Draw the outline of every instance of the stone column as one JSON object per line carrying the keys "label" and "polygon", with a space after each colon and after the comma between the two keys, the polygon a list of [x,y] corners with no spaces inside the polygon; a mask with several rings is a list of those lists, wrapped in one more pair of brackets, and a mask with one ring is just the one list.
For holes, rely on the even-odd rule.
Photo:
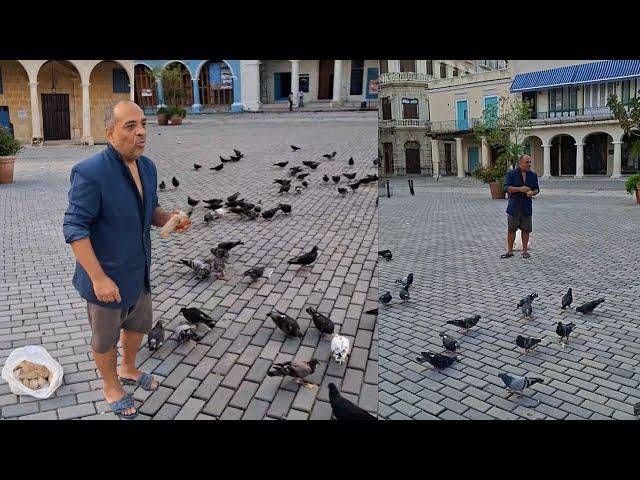
{"label": "stone column", "polygon": [[90,104],[89,91],[90,83],[82,83],[82,141],[81,139],[82,144],[93,145],[94,141],[91,132]]}
{"label": "stone column", "polygon": [[251,111],[259,111],[261,106],[260,97],[260,73],[259,69],[260,65],[260,60],[241,60],[241,99],[244,110]]}
{"label": "stone column", "polygon": [[576,171],[575,178],[582,178],[584,175],[584,143],[576,143]]}
{"label": "stone column", "polygon": [[194,102],[192,106],[192,111],[195,113],[199,113],[201,109],[201,103],[199,85],[199,78],[194,78],[192,79],[193,87],[193,94]]}
{"label": "stone column", "polygon": [[299,68],[300,60],[290,60],[292,69],[291,80],[291,88],[290,90],[293,94],[293,103],[295,107],[298,107],[299,100],[298,96],[299,86]]}
{"label": "stone column", "polygon": [[482,146],[481,150],[482,152],[482,156],[481,163],[483,167],[489,167],[490,165],[490,160],[491,152],[489,148],[487,140],[483,136],[482,141]]}
{"label": "stone column", "polygon": [[464,170],[463,159],[462,144],[463,138],[455,138],[456,144],[456,152],[457,174],[457,178],[464,178],[465,174]]}
{"label": "stone column", "polygon": [[330,106],[339,106],[343,104],[342,97],[342,68],[343,60],[335,60],[334,67],[334,74],[333,95],[333,99]]}
{"label": "stone column", "polygon": [[611,177],[612,178],[621,178],[621,165],[622,141],[613,141],[614,149],[613,171]]}
{"label": "stone column", "polygon": [[438,178],[439,174],[439,154],[438,141],[435,139],[431,139],[432,156],[433,172],[433,176]]}
{"label": "stone column", "polygon": [[157,96],[158,102],[158,108],[165,107],[163,92],[163,86],[162,77],[158,76],[160,77],[156,77]]}
{"label": "stone column", "polygon": [[542,144],[543,150],[543,174],[542,178],[551,178],[551,144]]}
{"label": "stone column", "polygon": [[31,113],[32,129],[32,139],[42,139],[42,128],[40,116],[39,101],[39,96],[37,90],[38,82],[29,82],[30,92]]}

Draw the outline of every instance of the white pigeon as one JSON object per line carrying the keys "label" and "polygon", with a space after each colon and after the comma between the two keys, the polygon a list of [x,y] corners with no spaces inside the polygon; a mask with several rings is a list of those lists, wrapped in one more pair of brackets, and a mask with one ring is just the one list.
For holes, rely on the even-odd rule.
{"label": "white pigeon", "polygon": [[225,214],[227,213],[225,209],[224,208],[220,208],[216,210],[214,210],[214,214],[216,218],[224,218]]}
{"label": "white pigeon", "polygon": [[[519,251],[523,249],[521,231],[518,229],[516,232],[516,237],[513,248],[514,250]],[[528,247],[530,250],[531,246],[531,240],[529,240],[528,243]]]}
{"label": "white pigeon", "polygon": [[349,351],[350,346],[349,339],[345,337],[338,334],[334,334],[331,343],[331,348],[332,354],[335,360],[340,364],[346,362]]}

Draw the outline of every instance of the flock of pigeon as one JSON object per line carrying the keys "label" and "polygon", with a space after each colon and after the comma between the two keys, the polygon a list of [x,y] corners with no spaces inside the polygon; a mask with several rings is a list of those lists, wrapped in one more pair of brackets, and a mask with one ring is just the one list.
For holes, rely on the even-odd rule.
{"label": "flock of pigeon", "polygon": [[[420,352],[420,356],[415,358],[418,363],[428,363],[438,370],[446,368],[463,358],[458,353],[462,345],[443,331],[440,335],[445,350],[440,353],[426,351]],[[517,375],[503,372],[498,375],[509,393],[507,398],[514,394],[522,395],[523,390],[537,383],[544,383],[544,378]],[[559,338],[561,347],[564,348],[568,342],[570,334],[576,329],[576,324],[572,322],[564,324],[558,320],[555,331]],[[539,296],[535,293],[531,293],[520,300],[516,306],[516,310],[520,309],[524,319],[530,319],[533,313],[533,301]],[[477,326],[481,318],[480,314],[462,319],[450,320],[445,323],[461,328],[461,332],[466,333],[472,328]],[[542,338],[536,338],[522,335],[518,335],[515,340],[516,345],[524,350],[525,355],[544,341]],[[402,286],[398,295],[403,302],[410,299],[408,291],[413,282],[413,272],[405,277],[394,282]],[[585,303],[575,308],[576,313],[591,314],[606,298],[600,298]],[[561,300],[561,308],[564,312],[573,302],[572,290],[570,287]],[[393,297],[390,291],[386,291],[379,298],[379,303],[386,304],[391,302]],[[390,261],[393,257],[391,250],[380,250],[379,255]]]}
{"label": "flock of pigeon", "polygon": [[[186,212],[191,217],[198,204],[203,203],[206,210],[203,221],[207,223],[225,218],[229,212],[249,220],[256,220],[260,217],[269,222],[279,211],[286,215],[292,214],[292,205],[279,203],[273,208],[263,210],[261,199],[254,203],[240,197],[239,191],[225,199],[218,198],[197,200],[188,195],[187,202],[191,209]],[[245,243],[241,241],[219,242],[211,251],[212,256],[208,258],[182,258],[176,262],[191,269],[198,281],[214,275],[219,278],[225,276],[225,267],[230,257],[229,251]],[[180,343],[188,341],[199,341],[217,322],[197,307],[185,307],[179,311],[185,320],[175,331]],[[335,332],[335,326],[330,317],[309,306],[306,310],[321,335],[331,335],[331,354],[337,363],[344,364],[350,352],[350,343],[348,338]],[[274,363],[267,376],[290,377],[305,387],[314,388],[319,386],[304,380],[314,373],[319,361],[313,358],[305,361]],[[328,385],[333,416],[339,420],[376,420],[373,416],[340,394],[336,385],[332,383]],[[287,337],[304,337],[297,320],[273,307],[268,316]],[[293,188],[297,195],[310,185],[307,177],[321,165],[319,161],[303,161],[302,166],[289,167],[289,175],[302,183]],[[161,347],[165,341],[165,321],[159,320],[148,334],[147,347],[153,351]],[[318,258],[319,248],[315,246],[310,251],[288,260],[289,265],[311,266]],[[246,155],[234,148],[234,154],[228,158],[220,156],[221,164],[209,169],[221,173],[226,163],[239,161]],[[256,265],[243,272],[253,282],[265,276],[265,266]],[[378,175],[369,175],[347,185],[353,193],[362,185],[378,182]],[[280,187],[278,193],[282,194],[290,192],[292,179],[273,179]],[[355,179],[357,173],[342,173],[349,182]],[[328,160],[335,160],[337,151],[322,156]],[[176,190],[181,184],[175,176],[170,181]],[[273,164],[283,170],[288,165],[289,161]],[[339,187],[338,192],[342,195],[347,194],[347,188]],[[342,176],[332,176],[333,183],[339,183]],[[302,148],[291,144],[291,149],[294,153]],[[163,180],[159,185],[160,191],[167,188]],[[199,171],[203,165],[193,164],[194,170]],[[347,162],[349,166],[355,166],[352,156]],[[329,177],[325,174],[321,179],[328,184]],[[378,314],[376,309],[366,312],[370,314]],[[204,328],[205,334],[197,333]],[[304,167],[310,170],[303,173]]]}

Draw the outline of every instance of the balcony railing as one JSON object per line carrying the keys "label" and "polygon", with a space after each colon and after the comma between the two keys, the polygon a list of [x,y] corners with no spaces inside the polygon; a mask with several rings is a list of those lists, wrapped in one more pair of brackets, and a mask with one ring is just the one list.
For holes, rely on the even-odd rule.
{"label": "balcony railing", "polygon": [[433,133],[443,133],[464,132],[472,130],[475,127],[483,124],[485,119],[481,117],[480,118],[476,118],[460,120],[432,121],[427,123],[427,131]]}
{"label": "balcony railing", "polygon": [[379,79],[380,84],[386,83],[397,82],[409,81],[418,82],[427,82],[433,78],[433,76],[425,73],[411,72],[389,72],[380,74]]}
{"label": "balcony railing", "polygon": [[533,125],[542,124],[562,123],[583,122],[608,120],[615,119],[608,106],[594,107],[578,109],[579,108],[558,111],[536,112],[532,115],[531,121]]}
{"label": "balcony railing", "polygon": [[378,124],[379,128],[390,128],[394,127],[399,128],[413,127],[418,128],[428,128],[429,122],[425,120],[413,119],[388,119],[386,120],[379,120]]}

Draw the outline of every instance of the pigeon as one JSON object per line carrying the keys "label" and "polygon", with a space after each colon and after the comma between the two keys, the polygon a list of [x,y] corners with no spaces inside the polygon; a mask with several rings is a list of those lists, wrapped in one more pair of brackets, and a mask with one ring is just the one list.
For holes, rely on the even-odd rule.
{"label": "pigeon", "polygon": [[434,368],[438,369],[442,369],[448,367],[453,364],[456,360],[460,360],[460,357],[456,356],[450,356],[436,353],[426,352],[421,352],[421,357],[416,357],[416,359],[419,363],[423,363],[427,362],[431,364]]}
{"label": "pigeon", "polygon": [[285,193],[290,191],[291,185],[289,184],[285,185],[282,185],[280,188],[278,193]]}
{"label": "pigeon", "polygon": [[341,364],[341,365],[345,363],[349,354],[350,343],[348,338],[335,333],[331,341],[331,350],[333,357],[337,363]]}
{"label": "pigeon", "polygon": [[407,290],[409,286],[412,285],[414,277],[412,272],[406,277],[402,278],[395,281],[396,284],[402,284]]}
{"label": "pigeon", "polygon": [[190,209],[186,212],[188,217],[191,218],[191,217],[193,213],[194,209],[192,209],[194,208]]}
{"label": "pigeon", "polygon": [[159,189],[161,190],[165,190],[166,186],[164,180],[159,184]]}
{"label": "pigeon", "polygon": [[355,182],[357,183],[349,184],[348,185],[352,191],[354,191],[358,189],[360,184],[359,182]]}
{"label": "pigeon", "polygon": [[522,335],[518,335],[516,339],[516,345],[524,349],[527,354],[530,350],[534,348],[540,343],[541,343],[542,339],[530,337],[526,337]]}
{"label": "pigeon", "polygon": [[521,310],[522,312],[524,317],[530,317],[532,314],[532,304],[529,302],[525,302],[522,306]]}
{"label": "pigeon", "polygon": [[379,301],[384,304],[386,304],[388,303],[392,300],[392,296],[390,292],[388,291],[379,297]]}
{"label": "pigeon", "polygon": [[188,323],[196,325],[199,324],[205,324],[209,329],[216,323],[213,319],[199,309],[194,307],[186,308],[184,307],[180,309],[180,313],[184,316]]}
{"label": "pigeon", "polygon": [[277,207],[275,208],[269,209],[262,212],[262,217],[268,220],[269,220],[279,211],[280,211],[279,207]]}
{"label": "pigeon", "polygon": [[376,175],[367,175],[367,177],[361,179],[358,181],[362,184],[367,184],[369,183],[378,181],[378,176]]}
{"label": "pigeon", "polygon": [[233,202],[237,200],[240,194],[241,193],[237,192],[232,195],[228,197],[227,198],[227,202]]}
{"label": "pigeon", "polygon": [[242,154],[242,152],[234,148],[233,150],[237,157],[243,158],[244,154]]}
{"label": "pigeon", "polygon": [[298,180],[305,180],[303,179],[310,175],[309,173],[308,173],[304,173],[299,175],[296,177]]}
{"label": "pigeon", "polygon": [[443,346],[444,346],[446,350],[452,351],[454,352],[459,349],[460,349],[460,343],[455,340],[444,333],[440,333],[439,335],[442,339]]}
{"label": "pigeon", "polygon": [[[217,277],[219,278],[224,276],[225,272],[225,264],[226,260],[225,257],[220,257],[216,256],[213,260],[213,270]],[[219,249],[217,250],[221,251],[225,250]]]}
{"label": "pigeon", "polygon": [[373,158],[373,165],[376,166],[380,164],[380,160],[379,158],[375,158],[374,160]]}
{"label": "pigeon", "polygon": [[302,187],[300,186],[296,186],[295,189],[295,193],[297,194],[301,194],[302,192]]}
{"label": "pigeon", "polygon": [[322,179],[325,183],[329,181],[329,177],[325,174],[326,175],[323,175]]}
{"label": "pigeon", "polygon": [[204,217],[204,221],[207,222],[214,220],[214,217],[212,213],[210,212],[206,212]]}
{"label": "pigeon", "polygon": [[288,264],[303,265],[310,265],[316,260],[318,252],[318,247],[314,246],[311,251],[310,251],[292,259],[288,260]]}
{"label": "pigeon", "polygon": [[303,334],[301,332],[300,327],[297,321],[285,313],[279,312],[277,309],[273,308],[271,312],[268,313],[268,317],[272,319],[277,327],[284,332],[287,336],[298,337],[303,337]]}
{"label": "pigeon", "polygon": [[535,298],[539,296],[535,293],[533,293],[521,299],[518,304],[516,308],[520,308],[524,306],[527,303],[531,304]]}
{"label": "pigeon", "polygon": [[194,207],[200,203],[200,201],[192,199],[189,195],[188,198],[187,202],[190,206]]}
{"label": "pigeon", "polygon": [[320,163],[314,162],[313,162],[308,165],[307,165],[310,169],[315,170],[318,168],[319,164]]}
{"label": "pigeon", "polygon": [[378,308],[373,309],[365,311],[366,314],[375,315],[377,316],[378,314]]}
{"label": "pigeon", "polygon": [[333,151],[335,152],[332,152],[332,154],[325,154],[321,156],[328,159],[333,159],[335,156],[337,152]]}
{"label": "pigeon", "polygon": [[288,376],[293,377],[297,383],[305,383],[304,378],[314,373],[319,361],[313,358],[307,362],[302,361],[300,362],[293,362],[289,361],[281,363],[275,363],[267,373],[268,377],[279,376],[283,377]]}
{"label": "pigeon", "polygon": [[338,192],[342,195],[346,195],[347,193],[347,189],[343,187],[339,187],[338,190]]}
{"label": "pigeon", "polygon": [[318,162],[310,161],[303,161],[302,164],[308,167],[312,168],[315,166],[316,168],[319,164]]}
{"label": "pigeon", "polygon": [[182,259],[178,262],[186,266],[190,267],[195,273],[197,278],[201,279],[207,277],[211,274],[211,264],[196,258],[192,260]]}
{"label": "pigeon", "polygon": [[302,186],[306,187],[305,188],[309,186],[307,185],[309,185],[307,181],[302,181],[301,184],[302,182]]}
{"label": "pigeon", "polygon": [[282,212],[286,214],[290,214],[292,210],[292,209],[291,205],[278,203],[278,206]]}
{"label": "pigeon", "polygon": [[283,161],[285,162],[281,162],[273,164],[273,166],[277,166],[283,168],[290,162],[288,161]]}
{"label": "pigeon", "polygon": [[379,252],[378,250],[378,255],[381,256],[387,260],[391,260],[392,258],[392,252],[389,250],[380,250]]}
{"label": "pigeon", "polygon": [[376,420],[376,418],[357,405],[345,398],[341,396],[337,386],[333,383],[329,383],[329,399],[333,415],[338,421],[363,421]]}
{"label": "pigeon", "polygon": [[213,199],[203,200],[203,202],[211,205],[212,204],[218,204],[222,205],[224,202],[224,200],[223,199],[215,198],[211,198]]}
{"label": "pigeon", "polygon": [[564,310],[565,308],[570,306],[573,301],[572,293],[572,289],[570,287],[567,292],[563,297],[562,300],[562,304],[561,308]]}
{"label": "pigeon", "polygon": [[454,325],[459,327],[465,330],[468,330],[477,324],[481,317],[480,315],[474,315],[476,316],[466,318],[461,320],[452,320],[445,322],[448,324]]}
{"label": "pigeon", "polygon": [[407,289],[404,288],[399,291],[399,297],[402,299],[400,300],[406,301],[410,299],[410,295]]}
{"label": "pigeon", "polygon": [[180,344],[190,340],[194,340],[196,341],[200,340],[200,338],[196,331],[196,326],[194,325],[184,324],[177,327],[176,333],[178,333],[178,340]]}
{"label": "pigeon", "polygon": [[214,214],[216,218],[223,218],[227,212],[224,208],[218,208],[214,210]]}
{"label": "pigeon", "polygon": [[347,179],[352,180],[356,177],[357,173],[353,172],[355,173],[346,174],[348,173],[343,173],[342,175],[347,178]]}
{"label": "pigeon", "polygon": [[334,324],[329,317],[319,312],[312,307],[308,307],[305,311],[311,315],[313,322],[316,327],[321,333],[328,334],[333,334],[335,328]]}
{"label": "pigeon", "polygon": [[177,177],[173,177],[172,180],[172,186],[173,184],[174,188],[176,188],[180,185],[179,181],[175,178]]}
{"label": "pigeon", "polygon": [[209,250],[214,256],[214,258],[222,259],[226,259],[229,258],[229,251],[221,248],[213,248]]}
{"label": "pigeon", "polygon": [[224,165],[222,162],[221,164],[215,167],[211,167],[210,170],[221,171],[223,169]]}
{"label": "pigeon", "polygon": [[226,159],[221,156],[219,157],[221,161],[222,162],[224,163],[231,162],[234,160],[232,158]]}
{"label": "pigeon", "polygon": [[274,179],[274,183],[277,183],[281,185],[290,185],[291,181],[290,179]]}
{"label": "pigeon", "polygon": [[264,273],[265,267],[253,267],[243,273],[246,276],[250,276],[253,281],[257,280],[257,279],[262,277]]}
{"label": "pigeon", "polygon": [[575,311],[578,312],[585,314],[589,314],[592,313],[595,308],[606,300],[605,299],[604,297],[593,301],[587,302],[580,306],[575,308]]}
{"label": "pigeon", "polygon": [[165,338],[164,335],[164,327],[163,329],[164,321],[160,319],[153,328],[149,332],[147,336],[147,346],[150,351],[154,351],[160,348],[164,343]]}
{"label": "pigeon", "polygon": [[640,416],[640,402],[639,402],[634,405],[634,415],[636,416]]}
{"label": "pigeon", "polygon": [[209,204],[204,206],[205,209],[214,210],[218,210],[222,208],[222,204]]}
{"label": "pigeon", "polygon": [[348,162],[349,165],[352,166],[354,165],[354,162],[353,157],[350,157],[349,161]]}
{"label": "pigeon", "polygon": [[341,177],[339,175],[337,176],[333,176],[331,177],[334,182],[334,183],[338,183],[340,181]]}
{"label": "pigeon", "polygon": [[292,145],[290,146],[293,151],[296,151],[301,149],[301,148],[294,145]]}
{"label": "pigeon", "polygon": [[303,169],[302,167],[296,166],[297,167],[292,167],[288,170],[290,170],[290,176],[295,176],[300,173]]}
{"label": "pigeon", "polygon": [[567,344],[569,336],[576,326],[573,322],[569,323],[570,324],[563,325],[562,322],[557,322],[556,334],[561,337],[560,341],[562,342],[564,339]]}
{"label": "pigeon", "polygon": [[217,246],[217,248],[223,249],[228,251],[232,249],[237,246],[244,245],[244,242],[240,241],[234,241],[236,242],[231,241],[233,242],[220,242]]}
{"label": "pigeon", "polygon": [[193,165],[195,170],[197,170],[201,168],[201,165],[199,165],[195,163]]}
{"label": "pigeon", "polygon": [[497,376],[504,382],[506,389],[512,393],[521,392],[525,389],[537,383],[544,383],[544,379],[536,377],[530,377],[513,375],[505,373],[501,373]]}

